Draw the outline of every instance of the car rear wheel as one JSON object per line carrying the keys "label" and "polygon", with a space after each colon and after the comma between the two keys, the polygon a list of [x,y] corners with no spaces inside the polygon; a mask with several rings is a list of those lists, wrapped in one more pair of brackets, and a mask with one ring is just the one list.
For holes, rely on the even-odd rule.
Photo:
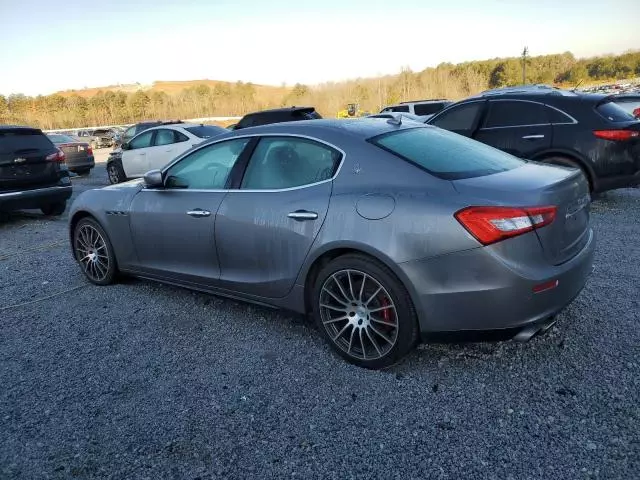
{"label": "car rear wheel", "polygon": [[58,216],[63,214],[66,208],[66,202],[55,202],[55,203],[44,205],[41,208],[42,213],[47,216]]}
{"label": "car rear wheel", "polygon": [[89,217],[84,217],[75,226],[73,234],[73,249],[75,257],[83,272],[90,282],[99,285],[107,285],[113,283],[117,273],[117,266],[113,248],[106,233],[97,221]]}
{"label": "car rear wheel", "polygon": [[416,344],[418,337],[418,323],[411,299],[403,285],[388,268],[371,258],[356,254],[349,254],[335,259],[322,268],[317,277],[313,287],[313,316],[320,331],[326,340],[334,350],[349,362],[362,367],[372,369],[386,368],[397,363],[405,357]]}
{"label": "car rear wheel", "polygon": [[119,161],[113,161],[107,164],[107,172],[110,184],[115,184],[123,182],[127,180],[127,179],[121,164]]}

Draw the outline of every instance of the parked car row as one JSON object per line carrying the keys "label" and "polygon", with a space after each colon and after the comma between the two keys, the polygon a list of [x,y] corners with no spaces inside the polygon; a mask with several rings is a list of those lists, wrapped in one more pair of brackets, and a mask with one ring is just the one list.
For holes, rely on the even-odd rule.
{"label": "parked car row", "polygon": [[[524,341],[554,325],[556,315],[580,293],[592,269],[596,241],[589,221],[590,193],[640,184],[640,122],[607,95],[561,90],[540,85],[492,90],[446,106],[426,120],[412,112],[383,112],[370,117],[341,120],[323,120],[311,106],[253,112],[231,129],[178,122],[151,126],[136,133],[112,154],[107,165],[110,183],[130,182],[80,193],[70,209],[69,230],[74,257],[90,282],[108,286],[124,273],[311,315],[329,346],[351,363],[368,368],[383,368],[398,362],[418,343],[445,334],[460,337],[486,331]],[[11,200],[27,177],[41,170],[50,174],[40,187],[70,196],[71,185],[60,160],[67,156],[37,129],[6,128],[5,155],[0,162],[1,200]],[[33,197],[44,213],[60,213],[61,198]],[[39,135],[45,139],[17,139],[18,135]],[[21,172],[21,163],[34,170]]]}

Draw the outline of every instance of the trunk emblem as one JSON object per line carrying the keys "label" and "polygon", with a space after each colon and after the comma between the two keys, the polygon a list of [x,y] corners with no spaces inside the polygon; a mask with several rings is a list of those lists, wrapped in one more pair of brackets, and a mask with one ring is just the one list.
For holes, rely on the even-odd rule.
{"label": "trunk emblem", "polygon": [[25,158],[19,157],[14,159],[14,163],[18,164],[26,162],[28,160]]}
{"label": "trunk emblem", "polygon": [[571,203],[567,208],[567,211],[564,218],[569,218],[577,213],[585,207],[590,203],[590,194],[586,194]]}

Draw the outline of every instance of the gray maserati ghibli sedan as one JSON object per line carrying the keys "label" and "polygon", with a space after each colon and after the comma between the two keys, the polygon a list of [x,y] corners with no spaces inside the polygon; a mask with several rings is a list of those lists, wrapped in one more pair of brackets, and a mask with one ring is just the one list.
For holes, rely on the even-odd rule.
{"label": "gray maserati ghibli sedan", "polygon": [[384,368],[400,361],[419,341],[428,341],[442,333],[507,332],[510,338],[525,340],[554,324],[556,314],[579,294],[592,270],[595,241],[589,218],[590,196],[586,180],[578,170],[522,160],[460,135],[400,118],[383,119],[312,120],[265,125],[229,132],[203,142],[141,179],[84,192],[73,203],[69,219],[70,239],[75,259],[90,282],[101,286],[114,282],[121,273],[311,315],[328,344],[345,359],[364,368]]}

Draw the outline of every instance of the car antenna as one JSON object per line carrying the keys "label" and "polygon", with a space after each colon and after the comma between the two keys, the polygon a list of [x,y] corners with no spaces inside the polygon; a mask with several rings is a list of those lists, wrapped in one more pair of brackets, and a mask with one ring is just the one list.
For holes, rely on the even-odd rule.
{"label": "car antenna", "polygon": [[583,79],[580,79],[576,84],[571,91],[575,92],[578,87],[583,83]]}
{"label": "car antenna", "polygon": [[398,115],[396,116],[392,115],[391,118],[388,119],[387,122],[388,123],[392,125],[398,125],[398,126],[402,124],[402,115]]}

